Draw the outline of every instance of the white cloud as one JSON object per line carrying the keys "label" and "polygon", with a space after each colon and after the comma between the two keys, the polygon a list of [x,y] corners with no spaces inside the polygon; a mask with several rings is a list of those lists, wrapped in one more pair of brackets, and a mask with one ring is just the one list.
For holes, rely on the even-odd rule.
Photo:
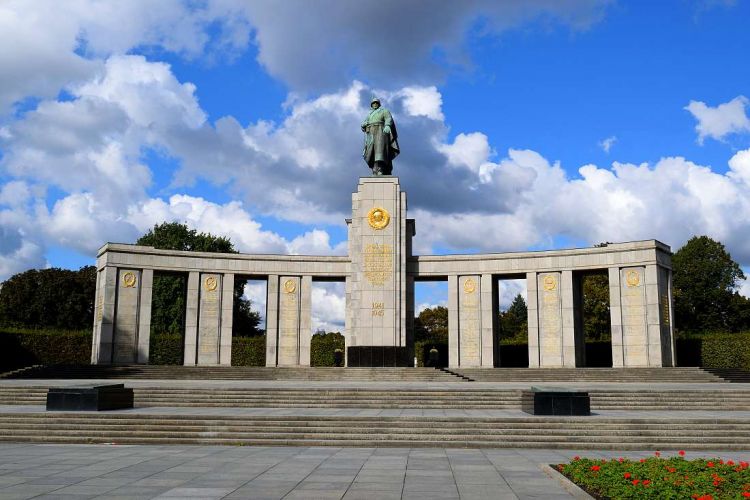
{"label": "white cloud", "polygon": [[213,53],[232,54],[247,47],[251,28],[240,2],[215,1],[207,2],[187,2],[179,0],[129,0],[123,3],[97,0],[35,0],[33,4],[25,0],[6,0],[0,4],[0,46],[14,49],[0,51],[0,115],[14,103],[28,97],[50,98],[57,95],[59,91],[91,78],[100,67],[100,60],[112,54],[122,54],[138,47],[157,47],[190,58]]}
{"label": "white cloud", "polygon": [[506,311],[519,293],[528,304],[527,291],[527,284],[525,279],[516,279],[512,280],[498,280],[498,297],[500,310]]}
{"label": "white cloud", "polygon": [[[739,288],[738,290],[739,294],[745,297],[750,298],[750,279],[746,279],[739,283]],[[745,274],[747,277],[750,273],[749,269],[743,269]]]}
{"label": "white cloud", "polygon": [[610,151],[611,147],[615,144],[617,140],[617,136],[611,136],[599,142],[599,145],[604,152],[608,154]]}
{"label": "white cloud", "polygon": [[698,122],[695,127],[698,134],[698,141],[702,144],[705,138],[709,137],[718,140],[722,140],[727,136],[734,133],[745,133],[750,132],[750,120],[746,114],[745,109],[750,101],[744,96],[739,96],[726,103],[722,103],[715,107],[711,107],[700,101],[692,101],[685,108],[695,117]]}
{"label": "white cloud", "polygon": [[345,309],[345,296],[344,283],[334,282],[313,282],[312,295],[312,333],[322,330],[329,332],[333,331],[344,332]]}

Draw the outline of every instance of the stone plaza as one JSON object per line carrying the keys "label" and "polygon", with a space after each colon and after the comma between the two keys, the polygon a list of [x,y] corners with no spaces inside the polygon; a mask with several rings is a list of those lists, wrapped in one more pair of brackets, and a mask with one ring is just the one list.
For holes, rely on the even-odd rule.
{"label": "stone plaza", "polygon": [[344,281],[346,294],[345,333],[347,366],[414,366],[414,286],[419,281],[446,281],[448,286],[449,366],[455,368],[499,367],[497,340],[498,279],[525,279],[527,291],[529,367],[585,367],[581,277],[595,272],[608,275],[613,367],[669,367],[675,365],[670,248],[656,240],[608,244],[599,247],[545,251],[465,255],[412,255],[412,239],[416,233],[416,221],[407,217],[407,197],[396,176],[362,177],[352,198],[352,217],[348,221],[348,256],[329,256],[219,254],[160,250],[149,247],[108,243],[99,251],[92,364],[148,364],[153,272],[180,273],[187,276],[187,301],[184,342],[184,365],[230,365],[231,357],[233,290],[236,277],[261,279],[267,282],[266,366],[309,366],[312,323],[312,281]]}

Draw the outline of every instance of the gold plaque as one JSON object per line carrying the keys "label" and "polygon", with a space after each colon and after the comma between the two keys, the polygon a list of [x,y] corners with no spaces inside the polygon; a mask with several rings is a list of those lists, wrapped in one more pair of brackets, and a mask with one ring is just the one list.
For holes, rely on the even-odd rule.
{"label": "gold plaque", "polygon": [[216,277],[210,276],[205,279],[204,286],[207,291],[214,291],[217,289],[218,285],[218,281]]}
{"label": "gold plaque", "polygon": [[364,263],[365,277],[370,284],[376,286],[381,286],[392,278],[393,270],[393,250],[391,245],[385,244],[366,244],[364,251]]}
{"label": "gold plaque", "polygon": [[380,230],[384,229],[388,225],[390,220],[390,216],[386,209],[379,207],[373,207],[368,213],[368,223],[373,229]]}
{"label": "gold plaque", "polygon": [[639,271],[631,270],[626,272],[626,282],[628,287],[635,287],[639,285],[640,281],[640,274],[637,272]]}
{"label": "gold plaque", "polygon": [[123,282],[123,286],[127,288],[133,288],[137,285],[137,280],[136,275],[132,272],[126,272],[123,276],[122,280]]}
{"label": "gold plaque", "polygon": [[551,275],[548,275],[544,277],[543,282],[543,286],[545,290],[551,291],[556,289],[557,283],[555,277]]}
{"label": "gold plaque", "polygon": [[285,281],[284,285],[284,289],[286,293],[294,293],[296,290],[296,284],[294,280],[290,279],[289,279]]}
{"label": "gold plaque", "polygon": [[465,293],[469,294],[473,293],[476,289],[476,282],[471,278],[467,278],[464,283],[463,288]]}

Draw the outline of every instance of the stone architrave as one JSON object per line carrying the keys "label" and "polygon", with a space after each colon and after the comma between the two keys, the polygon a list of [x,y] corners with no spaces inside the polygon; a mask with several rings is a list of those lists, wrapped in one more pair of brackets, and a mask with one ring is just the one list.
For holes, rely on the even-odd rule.
{"label": "stone architrave", "polygon": [[410,236],[407,230],[406,211],[406,195],[400,189],[398,177],[384,176],[360,179],[357,193],[353,194],[353,213],[349,229],[350,273],[347,285],[350,302],[347,309],[351,310],[349,318],[350,330],[347,347],[366,346],[395,346],[406,347],[407,341],[405,305],[406,301],[406,272],[407,241]]}
{"label": "stone architrave", "polygon": [[137,356],[139,310],[141,293],[141,269],[120,268],[118,272],[117,285],[117,297],[114,323],[112,364],[131,364],[136,362]]}

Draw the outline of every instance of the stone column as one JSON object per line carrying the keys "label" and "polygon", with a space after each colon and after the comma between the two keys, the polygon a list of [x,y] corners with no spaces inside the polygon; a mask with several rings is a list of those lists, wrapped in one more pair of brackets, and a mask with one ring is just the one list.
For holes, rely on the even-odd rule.
{"label": "stone column", "polygon": [[267,283],[266,322],[266,366],[271,367],[277,366],[278,362],[278,316],[279,294],[279,275],[269,275]]}
{"label": "stone column", "polygon": [[189,272],[187,285],[186,308],[184,358],[184,365],[189,366],[196,365],[197,361],[198,325],[200,274],[198,271]]}
{"label": "stone column", "polygon": [[[405,306],[406,322],[406,345],[412,349],[415,341],[414,323],[415,317],[415,281],[413,276],[406,276],[406,302]],[[410,353],[410,357],[415,357],[417,353]]]}
{"label": "stone column", "polygon": [[149,269],[144,269],[141,274],[141,286],[139,316],[137,357],[137,363],[142,364],[149,364],[150,335],[150,327],[152,307],[153,270]]}
{"label": "stone column", "polygon": [[613,367],[621,367],[625,366],[624,359],[623,336],[622,315],[620,272],[618,267],[608,268],[610,305],[611,331],[611,338]]}
{"label": "stone column", "polygon": [[113,355],[112,360],[114,364],[135,364],[138,340],[139,313],[141,281],[141,269],[119,268],[118,273],[113,342]]}
{"label": "stone column", "polygon": [[295,366],[299,364],[300,356],[300,345],[301,291],[301,281],[300,277],[280,276],[280,282],[278,304],[279,304],[278,321],[278,366]]}
{"label": "stone column", "polygon": [[112,360],[113,334],[117,285],[117,268],[107,266],[97,272],[97,280],[95,302],[94,328],[92,346],[92,364],[110,364]]}
{"label": "stone column", "polygon": [[621,322],[622,326],[623,356],[623,366],[628,367],[644,367],[649,366],[649,348],[645,277],[645,268],[640,266],[620,269]]}
{"label": "stone column", "polygon": [[299,354],[298,365],[303,366],[310,366],[310,358],[312,331],[312,276],[304,276],[301,278],[300,299],[300,304],[299,335],[298,339],[299,347]]}
{"label": "stone column", "polygon": [[670,293],[671,269],[655,265],[648,265],[645,271],[648,331],[649,357],[649,366],[674,366],[672,325],[671,316],[671,298]]}
{"label": "stone column", "polygon": [[458,276],[458,322],[459,342],[458,357],[459,361],[458,366],[464,368],[481,366],[482,346],[481,286],[481,276],[477,275]]}
{"label": "stone column", "polygon": [[577,301],[572,271],[561,271],[561,285],[560,290],[561,294],[562,316],[562,341],[563,367],[574,367],[583,365],[583,355],[585,348],[583,336],[583,332],[577,329],[576,320],[577,310],[580,306]]}
{"label": "stone column", "polygon": [[219,365],[219,341],[222,306],[222,275],[213,273],[201,273],[200,282],[198,324],[198,336],[197,365]]}
{"label": "stone column", "polygon": [[448,327],[449,333],[448,337],[449,353],[449,367],[456,368],[460,367],[459,352],[459,321],[458,276],[450,275],[448,278]]}
{"label": "stone column", "polygon": [[526,274],[527,294],[527,311],[529,366],[534,368],[540,366],[540,338],[537,283],[538,281],[537,273],[531,272]]}
{"label": "stone column", "polygon": [[563,344],[563,315],[562,311],[563,305],[561,287],[561,272],[538,273],[537,287],[538,298],[540,367],[564,367]]}
{"label": "stone column", "polygon": [[493,368],[495,350],[494,341],[496,324],[499,311],[495,307],[495,297],[497,293],[497,286],[492,274],[482,274],[480,284],[480,311],[481,341],[481,366],[487,368]]}
{"label": "stone column", "polygon": [[219,356],[219,365],[231,366],[232,352],[232,342],[234,302],[234,292],[235,278],[234,274],[224,274],[222,280],[221,316],[220,323]]}

